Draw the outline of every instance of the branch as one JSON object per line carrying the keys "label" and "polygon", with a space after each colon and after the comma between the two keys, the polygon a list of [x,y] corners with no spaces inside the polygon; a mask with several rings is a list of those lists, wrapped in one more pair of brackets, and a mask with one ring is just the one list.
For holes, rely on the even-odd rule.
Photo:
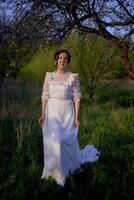
{"label": "branch", "polygon": [[134,33],[134,27],[131,31],[124,36],[123,40],[129,36]]}
{"label": "branch", "polygon": [[80,22],[85,20],[91,18],[91,16],[92,15],[88,14],[86,15],[85,15],[80,18],[79,19]]}
{"label": "branch", "polygon": [[80,25],[79,27],[78,25],[78,29],[85,32],[92,33],[97,35],[102,36],[100,33],[100,31],[96,29],[83,26],[84,25]]}
{"label": "branch", "polygon": [[112,26],[110,27],[115,26],[126,26],[132,24],[134,24],[134,20],[130,20],[132,19],[122,22],[112,21],[114,22],[106,22],[101,20],[102,23],[106,26]]}
{"label": "branch", "polygon": [[134,16],[132,15],[131,14],[128,10],[120,0],[116,0],[118,3],[128,15],[129,16],[134,20]]}
{"label": "branch", "polygon": [[[19,13],[19,14],[17,17],[18,12],[14,17],[13,22],[14,24],[17,20],[18,22],[18,20],[22,15],[25,11],[28,6],[28,3]],[[28,11],[27,11],[28,13],[30,12]],[[16,9],[18,9],[17,7]],[[15,11],[16,13],[16,10]],[[22,18],[23,18],[23,17],[22,16]]]}
{"label": "branch", "polygon": [[[77,1],[77,4],[80,10],[83,12],[87,13],[91,13],[90,5],[89,7],[86,7],[83,3],[82,5],[79,1],[79,4]],[[89,1],[88,0],[88,2],[89,2]]]}
{"label": "branch", "polygon": [[[16,21],[18,20],[22,13],[22,14],[25,8],[23,9],[23,11],[20,13],[20,16],[17,17],[17,19],[15,19],[15,21],[12,23],[17,24],[17,26],[21,25],[24,19],[26,19],[27,16],[33,11],[33,7],[31,7],[28,11],[26,11],[25,15],[21,19],[19,22]],[[17,23],[16,22],[17,22]]]}
{"label": "branch", "polygon": [[113,35],[109,32],[107,30],[104,25],[105,24],[102,24],[100,19],[99,18],[97,13],[93,13],[93,18],[95,21],[99,29],[100,35],[104,37],[105,39],[110,40],[114,43],[116,43],[117,46],[118,40],[114,35]]}
{"label": "branch", "polygon": [[80,25],[80,22],[78,18],[76,10],[78,7],[79,6],[75,3],[74,2],[71,6],[70,11],[71,9],[71,13],[74,19],[74,24],[78,26]]}
{"label": "branch", "polygon": [[[59,31],[63,34],[60,34],[58,39],[56,40],[51,41],[51,42],[55,42],[53,43],[58,44],[65,36],[70,30],[71,32],[72,27],[66,25]],[[52,38],[56,38],[57,34],[56,32],[55,37]],[[53,36],[54,36],[54,35],[53,34]]]}
{"label": "branch", "polygon": [[97,0],[93,0],[92,5],[92,9],[94,13],[95,11],[95,1]]}

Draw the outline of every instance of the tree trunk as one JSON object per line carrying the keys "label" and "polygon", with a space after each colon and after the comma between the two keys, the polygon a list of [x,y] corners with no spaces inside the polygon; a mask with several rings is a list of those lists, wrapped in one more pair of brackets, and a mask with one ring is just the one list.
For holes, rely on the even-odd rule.
{"label": "tree trunk", "polygon": [[120,59],[123,66],[127,72],[130,78],[134,80],[134,69],[131,64],[129,60],[128,53],[129,55],[129,46],[128,42],[124,42],[120,45],[121,53]]}

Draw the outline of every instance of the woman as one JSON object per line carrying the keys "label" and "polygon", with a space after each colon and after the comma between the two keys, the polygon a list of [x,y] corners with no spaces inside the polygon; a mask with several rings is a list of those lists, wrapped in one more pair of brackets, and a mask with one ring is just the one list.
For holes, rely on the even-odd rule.
{"label": "woman", "polygon": [[71,58],[70,54],[66,49],[61,49],[55,53],[54,57],[56,65],[56,71],[52,72],[47,72],[46,75],[43,86],[42,98],[42,114],[40,118],[39,117],[39,122],[42,126],[43,137],[44,155],[44,167],[43,172],[41,178],[46,178],[52,176],[56,181],[58,185],[64,186],[66,178],[77,169],[79,168],[81,163],[88,162],[93,162],[98,160],[98,153],[99,153],[95,147],[91,145],[87,145],[84,149],[80,150],[77,137],[79,124],[80,96],[81,97],[80,87],[80,83],[78,74],[71,73],[68,68]]}

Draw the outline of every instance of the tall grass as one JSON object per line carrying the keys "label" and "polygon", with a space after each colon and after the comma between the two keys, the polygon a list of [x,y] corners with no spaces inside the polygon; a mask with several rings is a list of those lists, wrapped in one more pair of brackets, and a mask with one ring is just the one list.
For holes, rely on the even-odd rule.
{"label": "tall grass", "polygon": [[81,148],[88,144],[94,144],[99,149],[101,153],[99,161],[95,163],[88,163],[81,166],[82,171],[78,171],[69,177],[65,186],[65,191],[61,194],[57,193],[55,187],[55,182],[51,177],[47,180],[41,180],[40,176],[41,176],[43,165],[43,149],[41,128],[38,124],[38,117],[40,116],[41,108],[41,103],[40,99],[42,86],[36,85],[30,81],[26,82],[16,81],[7,81],[0,92],[1,99],[0,100],[0,164],[1,162],[0,169],[0,192],[2,200],[13,199],[13,200],[30,199],[34,200],[45,199],[57,199],[61,198],[71,200],[82,200],[93,199],[91,200],[133,199],[134,193],[134,135],[134,107],[127,102],[128,106],[122,104],[118,105],[115,100],[115,98],[119,99],[115,94],[114,102],[106,97],[105,101],[101,97],[99,94],[106,93],[107,87],[103,86],[103,93],[101,87],[98,92],[92,110],[88,109],[88,100],[82,98],[80,118],[79,141]]}

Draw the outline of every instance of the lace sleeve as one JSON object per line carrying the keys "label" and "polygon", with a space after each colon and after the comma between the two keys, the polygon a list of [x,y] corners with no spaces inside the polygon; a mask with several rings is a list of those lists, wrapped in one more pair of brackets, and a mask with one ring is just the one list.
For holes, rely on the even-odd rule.
{"label": "lace sleeve", "polygon": [[42,93],[41,100],[41,101],[44,100],[48,100],[49,98],[49,86],[50,74],[51,73],[47,72],[44,80]]}
{"label": "lace sleeve", "polygon": [[80,85],[79,75],[78,74],[74,74],[74,78],[73,91],[73,100],[76,101],[80,101],[81,96]]}

